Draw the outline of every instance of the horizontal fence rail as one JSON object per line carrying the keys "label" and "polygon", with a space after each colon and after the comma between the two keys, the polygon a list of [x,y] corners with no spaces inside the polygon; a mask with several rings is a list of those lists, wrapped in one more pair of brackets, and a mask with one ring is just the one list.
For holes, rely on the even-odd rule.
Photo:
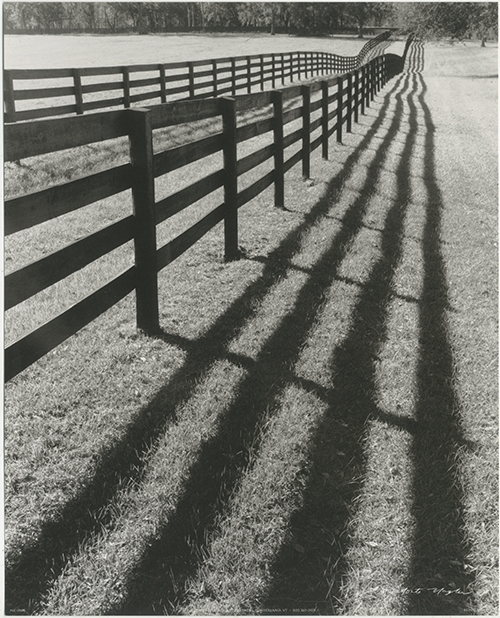
{"label": "horizontal fence rail", "polygon": [[[145,109],[121,110],[71,118],[53,119],[5,125],[5,161],[12,161],[121,137],[129,140],[129,161],[116,167],[43,190],[9,199],[5,203],[5,235],[17,233],[126,190],[132,190],[133,212],[124,218],[8,275],[5,280],[5,308],[10,309],[129,241],[134,242],[134,263],[102,287],[7,348],[5,354],[5,380],[9,380],[135,290],[137,326],[147,332],[159,330],[157,273],[180,256],[220,222],[224,222],[224,251],[226,261],[238,258],[238,209],[274,184],[274,204],[284,206],[284,178],[287,171],[299,163],[305,179],[310,176],[310,154],[320,147],[323,158],[328,159],[330,137],[341,143],[344,130],[348,132],[376,94],[402,67],[402,57],[384,54],[345,75],[267,91],[236,96],[168,103]],[[151,141],[155,130],[200,119],[219,119],[223,131],[154,154]],[[162,246],[157,247],[157,225],[217,190],[223,190],[223,201],[191,227]],[[222,154],[219,167],[206,176],[174,194],[159,200],[155,196],[155,179],[215,153]],[[239,178],[267,160],[273,168],[244,189],[239,190]],[[260,135],[267,135],[272,143],[239,157],[240,145]],[[270,117],[242,124],[238,122],[243,113],[264,108],[270,109]],[[289,148],[293,145],[300,148],[291,154]]]}
{"label": "horizontal fence rail", "polygon": [[357,56],[349,57],[323,52],[292,52],[220,58],[210,60],[111,67],[100,67],[61,69],[14,69],[4,70],[4,101],[5,119],[6,123],[68,115],[81,115],[87,112],[118,107],[129,108],[138,105],[168,102],[174,100],[204,98],[253,92],[257,90],[274,89],[294,81],[306,80],[321,75],[341,74],[353,71],[383,52],[389,43],[391,32],[387,31],[368,41]]}

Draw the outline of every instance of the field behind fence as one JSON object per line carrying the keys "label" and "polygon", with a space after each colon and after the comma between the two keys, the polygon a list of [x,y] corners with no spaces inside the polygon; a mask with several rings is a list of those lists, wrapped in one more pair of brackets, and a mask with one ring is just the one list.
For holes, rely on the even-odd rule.
{"label": "field behind fence", "polygon": [[158,103],[187,98],[203,98],[244,92],[249,93],[291,83],[323,74],[340,74],[352,71],[384,51],[390,44],[391,33],[387,31],[368,41],[356,56],[346,56],[325,52],[294,51],[187,61],[96,67],[36,69],[17,68],[4,70],[4,100],[6,121],[11,122],[72,114],[82,114],[90,111],[122,107],[127,108],[140,102]]}

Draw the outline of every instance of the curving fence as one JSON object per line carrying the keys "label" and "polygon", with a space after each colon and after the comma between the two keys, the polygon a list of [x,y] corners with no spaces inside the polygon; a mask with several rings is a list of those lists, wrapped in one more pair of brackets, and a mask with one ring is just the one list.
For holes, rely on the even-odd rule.
{"label": "curving fence", "polygon": [[353,71],[383,52],[389,44],[391,32],[387,31],[368,41],[357,56],[349,57],[320,52],[294,52],[233,57],[185,62],[109,67],[46,69],[14,69],[4,70],[4,97],[5,123],[75,114],[80,115],[88,112],[119,107],[129,108],[137,104],[167,103],[174,100],[204,98],[255,92],[313,78],[320,75],[344,74]]}
{"label": "curving fence", "polygon": [[[284,206],[284,176],[294,165],[301,164],[303,177],[310,177],[310,154],[320,146],[323,158],[328,159],[330,137],[342,142],[343,131],[349,131],[384,84],[402,69],[402,57],[384,54],[345,75],[269,91],[226,97],[173,102],[146,109],[119,110],[74,117],[7,124],[4,129],[5,161],[14,161],[123,137],[129,140],[129,162],[81,178],[5,201],[5,235],[18,233],[127,190],[131,191],[133,210],[131,214],[65,247],[7,275],[5,281],[5,307],[7,311],[132,240],[134,247],[130,266],[103,286],[8,347],[5,353],[5,379],[9,380],[135,290],[138,327],[153,333],[159,328],[157,273],[176,259],[219,223],[224,222],[225,259],[230,260],[238,257],[238,210],[273,184],[275,206]],[[222,201],[187,230],[157,249],[157,226],[218,190],[224,192]],[[201,119],[214,119],[223,129],[208,136],[157,152],[153,152],[153,135],[156,130]],[[213,153],[219,153],[219,165],[212,172],[181,190],[157,201],[155,195],[155,179],[199,161],[201,166]],[[253,169],[259,178],[241,190],[240,178]],[[257,110],[266,110],[266,114],[252,121],[251,114]],[[261,135],[267,135],[267,145],[251,140]],[[261,172],[257,168],[267,160],[269,171]],[[243,143],[250,145],[244,155],[239,149]]]}

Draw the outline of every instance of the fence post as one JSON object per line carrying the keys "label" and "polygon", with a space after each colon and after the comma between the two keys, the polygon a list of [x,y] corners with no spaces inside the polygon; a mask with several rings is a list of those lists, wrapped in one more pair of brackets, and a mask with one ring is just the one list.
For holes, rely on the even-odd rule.
{"label": "fence post", "polygon": [[361,111],[362,115],[366,114],[365,113],[365,68],[363,65],[361,68],[360,82],[361,88],[361,99],[360,97]]}
{"label": "fence post", "polygon": [[276,86],[275,81],[276,83],[276,64],[275,55],[273,52],[272,57],[272,87],[274,90]]}
{"label": "fence post", "polygon": [[354,73],[355,85],[355,92],[354,97],[355,95],[354,117],[355,122],[358,123],[359,121],[359,69],[355,69]]}
{"label": "fence post", "polygon": [[303,119],[302,136],[302,174],[304,179],[308,179],[310,176],[310,117],[311,113],[310,108],[310,86],[304,84],[301,89],[302,93],[303,106],[302,121]]}
{"label": "fence post", "polygon": [[285,83],[285,55],[283,54],[281,54],[281,80],[283,86]]}
{"label": "fence post", "polygon": [[165,66],[162,64],[158,64],[160,79],[160,93],[161,103],[166,103],[167,101],[166,84],[166,79]]}
{"label": "fence post", "polygon": [[194,98],[195,94],[194,83],[194,69],[193,62],[189,62],[188,64],[189,76],[189,97],[190,99]]}
{"label": "fence post", "polygon": [[260,72],[261,70],[260,85],[261,91],[265,90],[264,89],[264,55],[260,55]]}
{"label": "fence post", "polygon": [[124,102],[124,108],[130,108],[130,80],[129,71],[128,67],[123,67],[122,70],[123,80]]}
{"label": "fence post", "polygon": [[137,275],[136,292],[136,303],[137,327],[149,333],[158,332],[159,326],[156,238],[156,223],[152,133],[149,112],[145,109],[137,108],[129,111],[130,124],[129,128],[130,154],[132,169],[132,183],[133,211],[135,222],[134,246],[135,250],[135,263]]}
{"label": "fence post", "polygon": [[251,92],[251,60],[250,56],[247,56],[247,93],[250,94]]}
{"label": "fence post", "polygon": [[279,90],[272,91],[273,115],[274,160],[275,174],[275,207],[284,208],[284,138],[283,115],[283,92]]}
{"label": "fence post", "polygon": [[328,106],[329,88],[328,81],[321,81],[322,95],[322,157],[324,160],[328,160],[328,118],[329,104]]}
{"label": "fence post", "polygon": [[236,92],[236,78],[235,57],[231,58],[231,87],[232,95],[235,96]]}
{"label": "fence post", "polygon": [[348,91],[348,95],[347,118],[347,127],[346,129],[348,133],[352,133],[352,73],[347,74]]}
{"label": "fence post", "polygon": [[366,107],[370,107],[370,89],[371,91],[370,82],[370,65],[368,64],[366,65],[365,66],[365,81],[366,79],[365,88],[365,103]]}
{"label": "fence post", "polygon": [[77,115],[81,115],[84,113],[83,108],[83,96],[81,79],[80,70],[78,69],[73,69],[73,78],[75,94],[76,111]]}
{"label": "fence post", "polygon": [[370,69],[371,77],[370,75],[371,83],[370,93],[371,101],[375,100],[374,99],[376,86],[376,84],[375,63],[373,59],[370,63]]}
{"label": "fence post", "polygon": [[16,114],[13,81],[11,72],[8,70],[4,70],[4,86],[5,108],[5,122],[10,123],[16,121]]}
{"label": "fence post", "polygon": [[337,85],[338,89],[337,94],[337,142],[342,143],[342,129],[343,107],[343,82],[342,77],[338,77]]}
{"label": "fence post", "polygon": [[239,254],[238,247],[238,214],[237,163],[236,118],[236,100],[231,97],[221,97],[221,107],[223,126],[223,149],[224,171],[224,228],[225,250],[225,261],[229,261],[237,259]]}
{"label": "fence post", "polygon": [[213,96],[217,98],[218,92],[218,79],[217,64],[216,60],[212,60],[212,71],[213,91]]}

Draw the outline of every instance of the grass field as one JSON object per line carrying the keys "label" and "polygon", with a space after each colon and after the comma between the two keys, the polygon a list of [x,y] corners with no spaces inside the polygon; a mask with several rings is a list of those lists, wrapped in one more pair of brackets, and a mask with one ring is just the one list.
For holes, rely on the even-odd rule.
{"label": "grass field", "polygon": [[[268,52],[323,51],[346,56],[356,56],[367,41],[352,37],[323,37],[309,38],[290,36],[250,35],[246,36],[226,35],[195,35],[101,36],[84,35],[74,36],[20,36],[10,35],[5,37],[5,68],[20,68],[114,66],[132,65],[163,62],[168,63],[183,61],[259,54],[264,50]],[[16,111],[24,111],[39,108],[70,105],[74,104],[74,97],[70,95],[36,100],[16,100]],[[71,78],[55,78],[46,80],[15,81],[16,89],[70,87],[74,84]],[[84,94],[84,103],[110,98],[110,90]],[[132,94],[158,91],[158,86],[139,87],[132,86]],[[102,83],[103,76],[85,76],[82,81],[83,85]],[[141,72],[140,78],[158,78],[157,71]],[[121,82],[122,78],[119,72],[106,78],[106,82]],[[157,93],[154,99],[141,103],[145,105],[159,104],[160,100]],[[187,86],[185,80],[175,83],[169,83],[169,87]],[[395,50],[402,48],[403,43],[395,42],[390,49]],[[185,97],[185,93],[169,96],[169,100]],[[116,91],[111,91],[111,95],[117,95]],[[170,77],[177,72],[170,71]],[[254,91],[260,88],[256,85]]]}
{"label": "grass field", "polygon": [[96,36],[90,35],[54,36],[34,35],[30,36],[8,35],[4,37],[4,68],[28,68],[106,66],[113,66],[194,60],[241,55],[298,51],[321,51],[344,55],[356,55],[360,50],[366,41],[353,37],[318,37],[314,38],[279,35],[191,35],[136,35]]}
{"label": "grass field", "polygon": [[[285,210],[273,208],[271,189],[240,210],[241,260],[223,263],[222,230],[217,228],[159,275],[161,337],[147,337],[134,329],[134,299],[129,297],[5,386],[5,528],[7,604],[10,612],[54,615],[327,613],[353,615],[457,614],[498,615],[497,236],[497,49],[428,45],[423,74],[404,73],[390,82],[340,146],[332,141],[330,162],[313,155],[311,180],[304,182],[295,167],[287,176]],[[131,205],[120,196],[46,230],[42,241],[31,232],[6,240],[6,264],[10,270],[66,239],[121,215]],[[31,162],[6,168],[6,189],[13,193],[77,174],[91,161],[88,149],[72,158]],[[6,322],[7,338],[16,336],[39,318],[34,304]],[[84,293],[118,264],[118,258],[73,284],[75,293]],[[91,152],[96,165],[123,156],[120,144],[104,152]],[[63,287],[56,297],[45,298],[46,311],[69,298]],[[187,138],[181,132],[158,136],[158,144]],[[202,124],[191,128],[192,135],[213,129]]]}

